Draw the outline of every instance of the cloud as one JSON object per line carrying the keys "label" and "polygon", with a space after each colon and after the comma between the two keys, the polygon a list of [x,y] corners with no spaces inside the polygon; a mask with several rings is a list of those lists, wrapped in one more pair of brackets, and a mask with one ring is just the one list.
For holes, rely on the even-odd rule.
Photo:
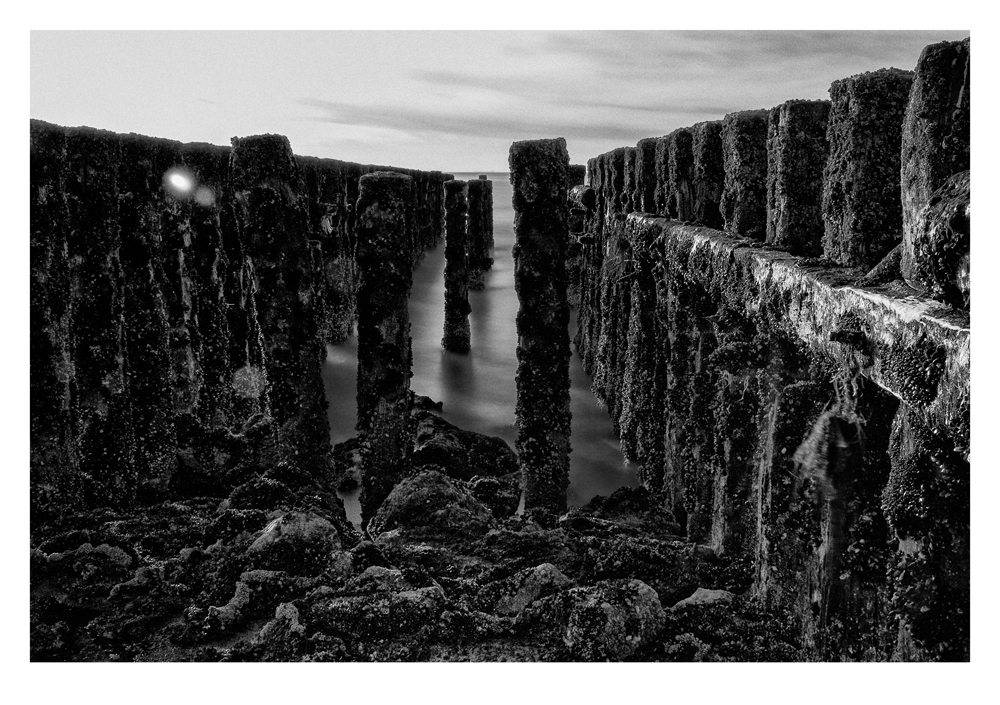
{"label": "cloud", "polygon": [[321,110],[322,114],[314,119],[335,124],[385,128],[411,134],[432,133],[466,138],[470,137],[505,138],[513,140],[552,136],[562,136],[569,138],[611,139],[626,142],[633,142],[650,133],[649,128],[627,123],[619,119],[605,121],[582,119],[572,120],[559,113],[552,113],[547,117],[541,114],[536,117],[528,117],[529,111],[501,114],[478,114],[474,112],[435,111],[420,108],[380,105],[361,105],[314,99],[306,99],[302,103]]}

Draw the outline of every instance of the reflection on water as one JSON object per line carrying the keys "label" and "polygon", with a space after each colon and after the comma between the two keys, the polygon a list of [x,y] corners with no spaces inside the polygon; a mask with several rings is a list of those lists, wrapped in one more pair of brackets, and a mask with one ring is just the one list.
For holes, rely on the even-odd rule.
{"label": "reflection on water", "polygon": [[[494,187],[494,266],[487,276],[485,290],[470,291],[472,351],[466,355],[447,352],[441,348],[444,320],[444,249],[442,244],[427,254],[414,274],[414,283],[409,306],[413,341],[413,391],[444,403],[443,417],[462,428],[503,437],[513,448],[515,437],[516,314],[518,307],[513,278],[513,214],[508,174],[490,174]],[[598,494],[607,495],[621,486],[637,486],[634,469],[626,467],[609,418],[590,391],[590,381],[575,353],[570,362],[572,426],[572,441],[569,505],[580,505]],[[330,403],[329,416],[333,444],[353,436],[356,419],[356,337],[340,345],[329,347],[323,378]],[[455,174],[457,179],[475,179],[477,174]],[[575,311],[572,315],[570,338],[575,332]]]}

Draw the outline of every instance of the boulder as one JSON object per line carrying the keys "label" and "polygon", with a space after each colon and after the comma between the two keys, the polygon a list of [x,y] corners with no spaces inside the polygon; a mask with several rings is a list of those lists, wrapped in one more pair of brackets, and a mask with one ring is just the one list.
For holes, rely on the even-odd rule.
{"label": "boulder", "polygon": [[413,634],[436,620],[445,603],[445,596],[441,587],[426,587],[394,593],[378,593],[374,595],[322,597],[311,604],[309,609],[310,619],[308,626],[310,630],[317,629],[327,635],[338,636],[348,640],[394,639]]}
{"label": "boulder", "polygon": [[521,473],[517,472],[502,477],[482,476],[476,476],[468,482],[468,487],[473,496],[487,506],[496,519],[503,519],[514,515],[519,505],[522,491],[522,482]]}
{"label": "boulder", "polygon": [[674,604],[671,609],[675,610],[696,605],[705,605],[719,603],[728,603],[735,599],[735,595],[731,592],[724,590],[714,590],[699,587],[692,595]]}
{"label": "boulder", "polygon": [[269,523],[246,551],[254,567],[275,570],[284,570],[293,575],[317,575],[327,567],[341,547],[341,540],[336,528],[330,521],[310,512],[287,512]]}
{"label": "boulder", "polygon": [[368,527],[369,534],[374,536],[397,529],[412,530],[417,529],[446,536],[481,536],[494,527],[496,523],[489,509],[468,491],[445,475],[434,470],[426,470],[406,479],[396,486],[381,506]]}
{"label": "boulder", "polygon": [[540,600],[525,609],[517,618],[517,623],[535,630],[557,627],[572,660],[595,661],[622,661],[657,638],[664,625],[665,615],[657,593],[642,581],[620,579],[601,582],[589,587],[577,587]]}
{"label": "boulder", "polygon": [[436,465],[443,469],[446,474],[457,479],[467,480],[477,475],[500,477],[518,471],[517,456],[502,438],[460,429],[437,415],[423,410],[417,410],[412,413],[417,425],[413,459],[413,467]]}
{"label": "boulder", "polygon": [[551,563],[545,563],[533,568],[521,571],[510,579],[506,586],[506,593],[498,601],[496,605],[496,612],[501,615],[516,615],[537,600],[560,591],[573,585],[573,581],[567,577]]}

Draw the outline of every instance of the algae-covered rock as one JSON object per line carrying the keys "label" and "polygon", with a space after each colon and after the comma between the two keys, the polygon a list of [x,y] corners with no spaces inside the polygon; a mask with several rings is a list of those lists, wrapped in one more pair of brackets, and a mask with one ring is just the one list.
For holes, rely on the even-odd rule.
{"label": "algae-covered rock", "polygon": [[369,534],[375,536],[398,528],[430,531],[446,535],[471,536],[482,535],[495,526],[495,522],[489,509],[458,484],[439,471],[427,470],[408,478],[395,487],[378,511],[368,527]]}
{"label": "algae-covered rock", "polygon": [[477,476],[468,481],[468,488],[472,495],[489,508],[495,518],[500,519],[513,516],[519,505],[523,487],[523,479],[518,471],[502,477]]}
{"label": "algae-covered rock", "polygon": [[556,627],[568,652],[574,660],[597,661],[622,661],[657,638],[664,624],[664,611],[654,590],[640,580],[622,580],[602,581],[594,586],[574,588],[538,601],[524,610],[516,620],[521,625],[536,624],[537,628]]}
{"label": "algae-covered rock", "polygon": [[724,590],[713,590],[700,587],[690,596],[677,602],[671,609],[679,609],[697,605],[702,605],[731,602],[735,597],[734,593]]}
{"label": "algae-covered rock", "polygon": [[574,582],[550,563],[544,563],[534,568],[523,570],[511,578],[506,586],[505,592],[496,603],[496,612],[501,615],[514,615],[518,614],[535,601],[572,586]]}
{"label": "algae-covered rock", "polygon": [[411,635],[434,622],[443,608],[446,599],[441,587],[427,587],[386,594],[378,593],[371,596],[350,596],[310,599],[308,624],[310,629],[318,629],[325,634],[342,638],[349,643],[356,640],[395,639]]}
{"label": "algae-covered rock", "polygon": [[334,553],[341,549],[341,540],[336,528],[331,522],[311,512],[293,512],[286,513],[270,522],[247,550],[248,556],[257,567],[275,570],[284,570],[295,575],[316,575],[326,568]]}
{"label": "algae-covered rock", "polygon": [[516,455],[502,438],[461,429],[433,413],[418,410],[411,413],[416,422],[415,446],[412,460],[414,467],[437,465],[450,477],[467,481],[477,475],[497,477],[508,475],[518,470]]}

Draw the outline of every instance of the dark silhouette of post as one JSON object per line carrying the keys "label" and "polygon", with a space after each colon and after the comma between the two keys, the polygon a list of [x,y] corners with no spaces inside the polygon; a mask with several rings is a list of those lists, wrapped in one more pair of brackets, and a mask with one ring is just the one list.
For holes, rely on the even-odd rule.
{"label": "dark silhouette of post", "polygon": [[363,476],[361,497],[362,521],[365,527],[395,485],[409,473],[414,431],[410,421],[411,394],[410,385],[412,350],[408,309],[408,299],[412,284],[410,222],[411,176],[390,172],[373,172],[362,176],[359,181],[357,259],[360,270],[360,283],[357,302],[358,320],[357,430],[360,442]]}
{"label": "dark silhouette of post", "polygon": [[468,299],[469,277],[468,184],[460,179],[445,182],[446,237],[445,248],[445,317],[442,344],[447,351],[466,354],[470,348],[470,331],[469,314],[471,310]]}
{"label": "dark silhouette of post", "polygon": [[515,286],[519,301],[517,320],[518,356],[516,416],[518,425],[516,445],[525,481],[525,509],[537,508],[559,513],[566,510],[566,492],[569,484],[570,412],[569,348],[566,258],[569,239],[567,189],[569,178],[569,160],[565,140],[558,138],[512,143],[509,156],[510,176],[513,189]]}

